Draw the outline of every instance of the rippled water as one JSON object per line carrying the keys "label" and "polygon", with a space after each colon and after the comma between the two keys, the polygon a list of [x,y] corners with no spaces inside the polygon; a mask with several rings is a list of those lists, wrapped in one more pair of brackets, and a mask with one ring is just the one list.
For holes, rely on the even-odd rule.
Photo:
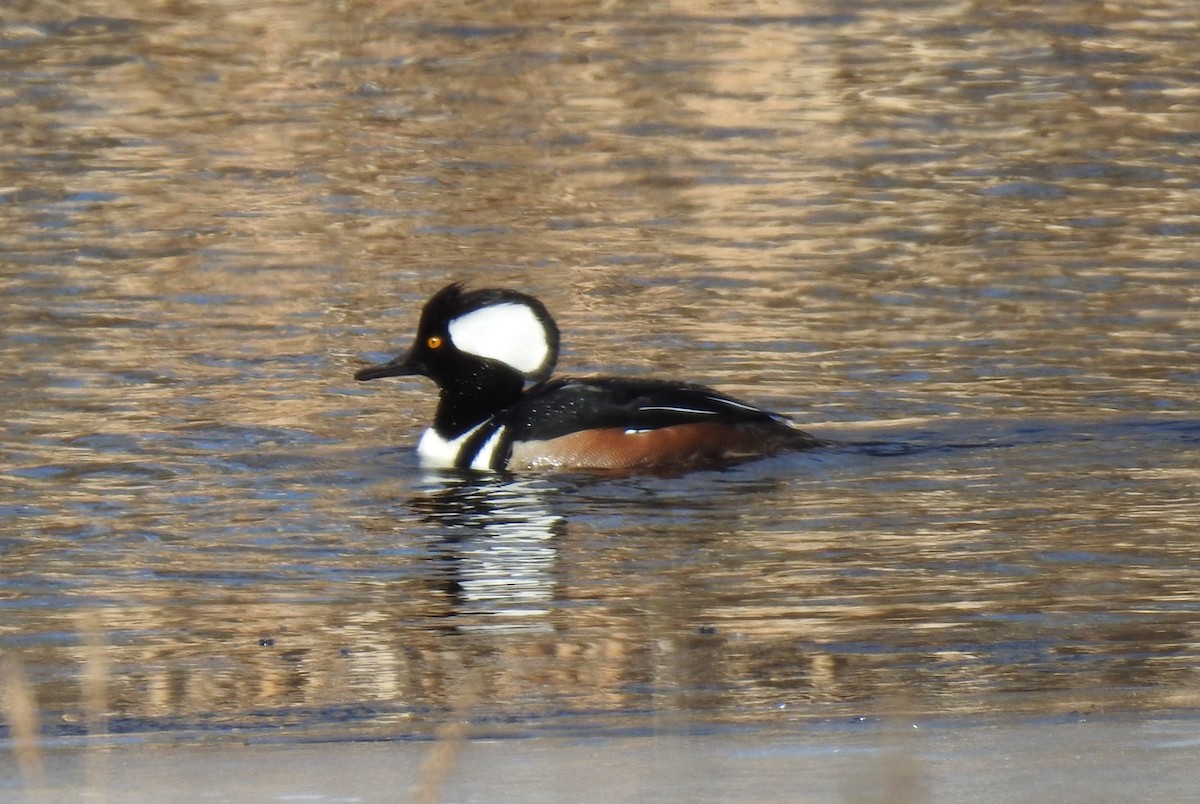
{"label": "rippled water", "polygon": [[[17,4],[0,11],[0,207],[4,440],[0,479],[0,650],[20,661],[47,735],[72,736],[100,717],[109,731],[154,735],[265,728],[334,736],[422,734],[462,712],[482,731],[632,724],[744,723],[763,727],[900,710],[939,713],[1194,712],[1200,680],[1200,362],[1200,136],[1193,5],[883,3],[849,11],[834,3],[443,5],[361,2],[217,2],[199,6],[94,0],[64,5]],[[433,388],[421,380],[355,385],[354,369],[407,343],[422,299],[449,279],[520,288],[544,298],[565,331],[562,371],[652,374],[699,380],[788,413],[839,448],[686,477],[427,476],[411,450],[432,410]],[[81,691],[97,667],[105,679],[101,705]]]}

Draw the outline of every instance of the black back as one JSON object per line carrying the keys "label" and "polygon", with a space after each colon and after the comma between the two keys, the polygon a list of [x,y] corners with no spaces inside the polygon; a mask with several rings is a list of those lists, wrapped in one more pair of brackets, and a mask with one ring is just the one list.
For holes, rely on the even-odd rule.
{"label": "black back", "polygon": [[551,439],[584,429],[615,428],[646,430],[684,424],[708,423],[719,424],[763,424],[789,428],[788,420],[781,415],[752,406],[701,385],[638,378],[599,377],[586,379],[568,378],[558,379],[533,387],[516,403],[501,414],[502,421],[509,429],[513,439],[518,441]]}

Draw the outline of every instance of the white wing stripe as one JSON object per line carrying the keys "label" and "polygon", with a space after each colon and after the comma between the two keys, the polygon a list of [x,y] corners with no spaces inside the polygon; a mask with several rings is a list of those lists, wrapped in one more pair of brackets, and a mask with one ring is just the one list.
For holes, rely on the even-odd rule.
{"label": "white wing stripe", "polygon": [[729,399],[714,397],[707,398],[715,404],[717,409],[702,409],[678,406],[656,405],[645,405],[638,409],[642,411],[662,411],[711,416],[720,414],[721,408],[734,409],[757,413],[769,413],[755,406]]}
{"label": "white wing stripe", "polygon": [[736,408],[748,411],[761,413],[765,411],[758,407],[737,401],[732,399],[724,398],[708,397],[713,401],[725,406]]}
{"label": "white wing stripe", "polygon": [[669,406],[641,406],[638,411],[665,411],[689,414],[706,415],[717,415],[719,411],[679,407]]}

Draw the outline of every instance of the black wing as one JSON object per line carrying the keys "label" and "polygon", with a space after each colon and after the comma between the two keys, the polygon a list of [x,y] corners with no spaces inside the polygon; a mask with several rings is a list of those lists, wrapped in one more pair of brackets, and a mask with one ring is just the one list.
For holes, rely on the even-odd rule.
{"label": "black wing", "polygon": [[771,424],[791,428],[790,422],[785,417],[738,400],[701,385],[632,378],[601,377],[581,379],[560,379],[532,388],[521,401],[507,411],[506,422],[515,440],[539,440],[555,438],[582,429],[621,427],[628,430],[650,430],[677,425],[703,423],[746,424],[750,423]]}

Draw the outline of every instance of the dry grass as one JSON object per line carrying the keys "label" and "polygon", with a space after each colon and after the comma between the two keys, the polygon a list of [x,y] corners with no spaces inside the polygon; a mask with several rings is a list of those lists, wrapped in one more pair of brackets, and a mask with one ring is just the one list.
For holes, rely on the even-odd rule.
{"label": "dry grass", "polygon": [[106,642],[98,615],[92,611],[85,611],[80,618],[80,628],[83,650],[82,696],[89,745],[86,754],[86,788],[89,794],[89,801],[101,804],[107,800],[108,776],[107,755],[101,741],[107,732],[108,694],[110,671]]}
{"label": "dry grass", "polygon": [[[24,785],[27,801],[40,802],[49,801],[41,734],[41,718],[36,693],[25,672],[24,664],[18,655],[11,653],[0,657],[0,718],[8,724],[13,751]],[[81,690],[88,741],[86,756],[86,790],[89,801],[102,803],[107,800],[108,774],[106,754],[103,739],[107,732],[108,694],[110,671],[106,641],[96,612],[83,612],[79,621],[82,652]]]}
{"label": "dry grass", "polygon": [[464,679],[448,714],[448,720],[436,730],[434,743],[429,754],[421,766],[412,796],[413,804],[435,804],[442,799],[442,788],[456,767],[468,733],[468,716],[479,700],[483,681],[474,675]]}
{"label": "dry grass", "polygon": [[0,657],[0,687],[3,691],[3,705],[0,712],[9,724],[14,753],[28,793],[29,800],[37,802],[48,800],[45,789],[45,773],[40,747],[40,721],[37,702],[26,677],[23,664],[17,656],[10,654]]}

